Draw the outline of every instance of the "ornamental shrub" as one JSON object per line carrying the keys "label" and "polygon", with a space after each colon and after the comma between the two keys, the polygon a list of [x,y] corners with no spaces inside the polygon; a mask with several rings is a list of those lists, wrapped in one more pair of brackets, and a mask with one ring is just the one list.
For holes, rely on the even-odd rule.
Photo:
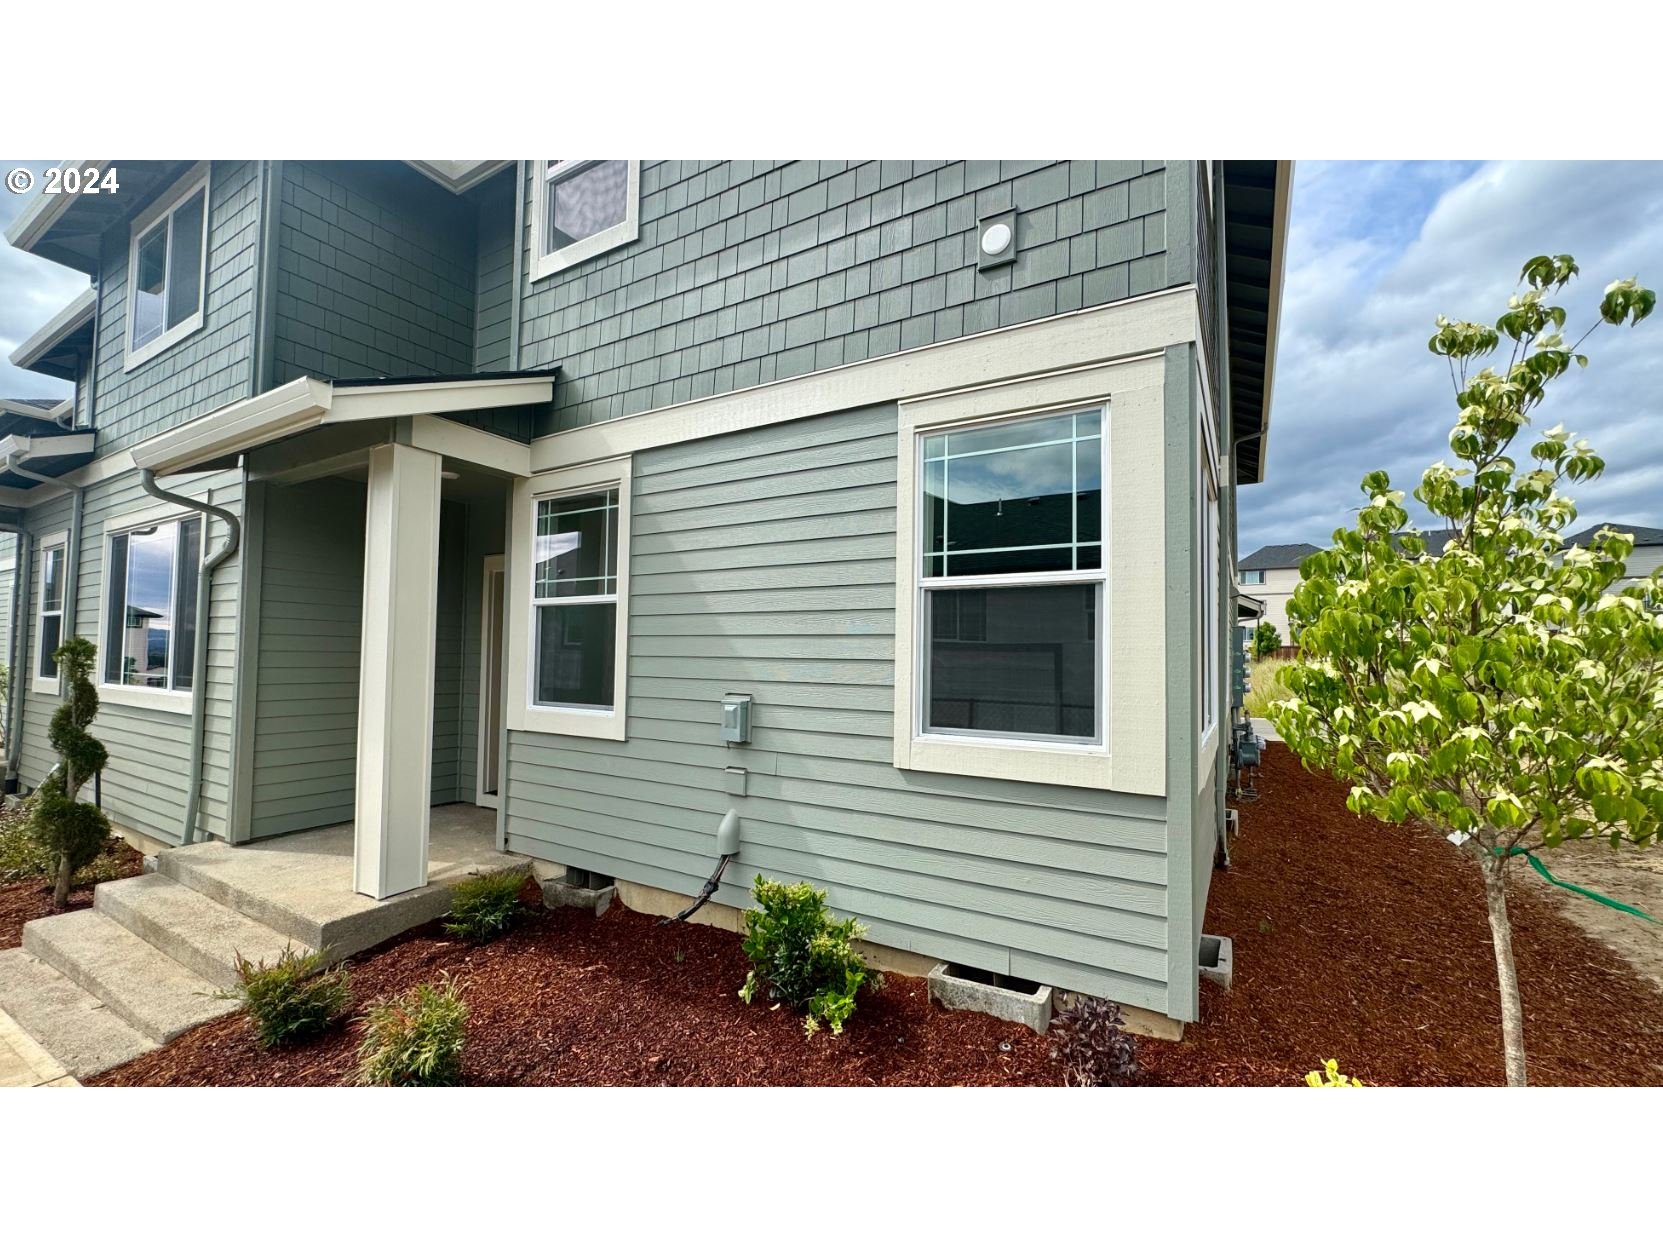
{"label": "ornamental shrub", "polygon": [[519,868],[510,868],[467,877],[454,888],[444,929],[447,933],[477,942],[486,942],[506,932],[522,913],[519,896],[526,879],[526,872]]}
{"label": "ornamental shrub", "polygon": [[738,994],[749,1005],[764,988],[768,997],[805,1014],[805,1031],[812,1036],[824,1023],[837,1035],[855,1010],[857,993],[869,983],[876,987],[878,981],[852,943],[865,932],[853,918],[835,921],[825,906],[826,894],[805,882],[786,884],[756,876],[752,895],[758,907],[745,911],[743,949],[753,966]]}
{"label": "ornamental shrub", "polygon": [[255,963],[237,953],[234,963],[240,984],[226,995],[239,1000],[254,1025],[262,1047],[271,1048],[308,1039],[330,1028],[345,1014],[351,1003],[348,976],[344,967],[329,967],[325,952],[297,953],[292,946],[286,948],[274,964]]}
{"label": "ornamental shrub", "polygon": [[1123,1016],[1118,1005],[1110,1001],[1086,995],[1076,995],[1070,1005],[1054,1017],[1051,1027],[1052,1057],[1063,1064],[1065,1085],[1080,1087],[1120,1086],[1137,1073],[1135,1040],[1122,1030]]}
{"label": "ornamental shrub", "polygon": [[102,810],[78,800],[82,786],[105,768],[107,757],[106,747],[86,730],[98,713],[99,699],[90,677],[96,657],[96,645],[79,635],[66,640],[53,653],[66,695],[49,722],[48,739],[59,760],[55,769],[30,798],[30,834],[53,863],[55,911],[64,910],[76,872],[94,861],[111,841],[110,825]]}
{"label": "ornamental shrub", "polygon": [[435,983],[424,983],[399,996],[374,1001],[364,1016],[365,1037],[360,1048],[359,1083],[372,1086],[456,1086],[461,1080],[467,1009],[456,983],[446,974]]}

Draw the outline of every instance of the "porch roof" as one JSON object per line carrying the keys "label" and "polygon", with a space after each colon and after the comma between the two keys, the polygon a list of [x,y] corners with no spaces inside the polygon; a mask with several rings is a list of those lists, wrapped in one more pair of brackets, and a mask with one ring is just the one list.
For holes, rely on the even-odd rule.
{"label": "porch roof", "polygon": [[516,407],[552,402],[557,367],[539,371],[492,372],[453,376],[353,378],[326,381],[304,376],[250,398],[234,402],[151,438],[132,450],[134,465],[161,473],[216,467],[247,450],[326,425],[414,416],[436,416],[484,409]]}
{"label": "porch roof", "polygon": [[38,483],[34,476],[25,476],[3,469],[14,460],[38,476],[59,477],[90,462],[94,454],[95,433],[90,430],[68,430],[42,425],[25,431],[7,431],[0,438],[0,486],[28,490]]}
{"label": "porch roof", "polygon": [[75,381],[80,360],[91,355],[94,334],[93,319],[97,293],[89,286],[11,353],[10,361],[15,366],[64,380]]}

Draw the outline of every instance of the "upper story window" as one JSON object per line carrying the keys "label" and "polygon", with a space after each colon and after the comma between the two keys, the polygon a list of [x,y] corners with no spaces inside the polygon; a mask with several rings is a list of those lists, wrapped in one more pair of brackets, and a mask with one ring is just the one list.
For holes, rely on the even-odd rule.
{"label": "upper story window", "polygon": [[547,160],[534,162],[532,280],[538,280],[638,238],[639,231],[639,160]]}
{"label": "upper story window", "polygon": [[101,681],[106,690],[145,690],[158,694],[187,692],[192,688],[196,647],[196,605],[201,554],[201,518],[193,516],[118,530],[107,535]]}
{"label": "upper story window", "polygon": [[1262,585],[1265,581],[1265,571],[1261,570],[1245,570],[1240,573],[1241,579],[1240,583],[1244,585]]}
{"label": "upper story window", "polygon": [[209,166],[203,163],[186,175],[175,188],[133,222],[130,244],[125,367],[129,369],[161,353],[203,326],[208,242]]}
{"label": "upper story window", "polygon": [[1100,745],[1104,738],[1102,627],[1105,577],[1102,554],[1104,519],[1102,409],[1095,409],[954,428],[922,438],[920,551],[922,683],[918,720],[922,733]]}

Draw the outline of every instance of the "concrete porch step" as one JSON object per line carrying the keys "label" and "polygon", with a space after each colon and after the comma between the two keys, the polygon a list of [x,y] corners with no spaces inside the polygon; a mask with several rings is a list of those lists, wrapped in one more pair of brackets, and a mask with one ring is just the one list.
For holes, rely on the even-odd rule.
{"label": "concrete porch step", "polygon": [[143,875],[101,884],[96,890],[94,908],[219,989],[233,989],[238,983],[233,960],[238,953],[253,961],[271,964],[291,945],[299,954],[311,951],[310,947],[159,873]]}
{"label": "concrete porch step", "polygon": [[183,966],[102,912],[83,910],[35,920],[24,926],[23,948],[99,999],[117,1016],[150,1039],[163,1044],[194,1027],[235,1010],[236,1002],[216,997],[214,984]]}
{"label": "concrete porch step", "polygon": [[102,1001],[20,947],[0,951],[0,1007],[75,1078],[83,1078],[110,1069],[156,1048],[157,1044],[105,1007]]}

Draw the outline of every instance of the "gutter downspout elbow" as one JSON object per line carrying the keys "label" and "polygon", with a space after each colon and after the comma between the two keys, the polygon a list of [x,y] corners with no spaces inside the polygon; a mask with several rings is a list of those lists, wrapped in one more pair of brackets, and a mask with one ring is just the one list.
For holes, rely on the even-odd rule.
{"label": "gutter downspout elbow", "polygon": [[208,635],[212,573],[239,549],[242,524],[238,517],[226,509],[167,490],[156,484],[154,470],[146,468],[140,471],[141,488],[154,498],[193,510],[203,516],[203,547],[207,544],[209,516],[220,519],[228,528],[227,538],[221,548],[203,560],[198,571],[198,578],[191,694],[192,698],[188,786],[181,845],[194,843],[200,802],[200,791],[204,766],[203,747],[205,736]]}

